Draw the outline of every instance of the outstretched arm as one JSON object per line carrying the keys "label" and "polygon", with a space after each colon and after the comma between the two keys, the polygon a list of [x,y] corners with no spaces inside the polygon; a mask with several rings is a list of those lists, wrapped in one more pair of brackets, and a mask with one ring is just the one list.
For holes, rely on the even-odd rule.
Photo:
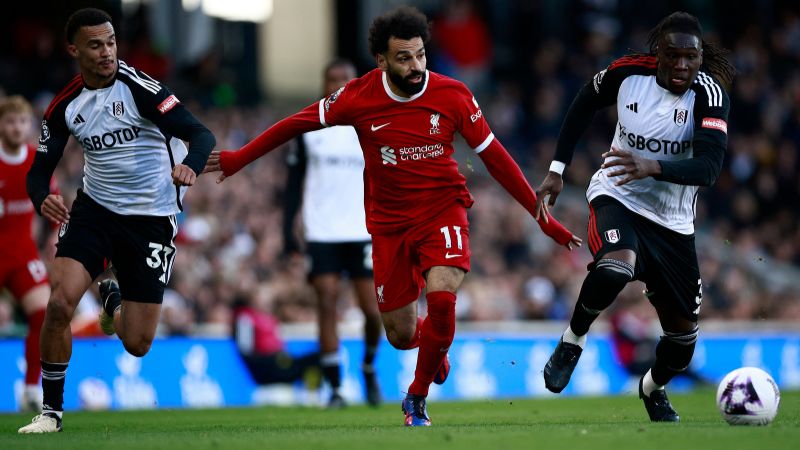
{"label": "outstretched arm", "polygon": [[231,152],[213,151],[203,172],[223,171],[217,181],[218,183],[237,172],[248,164],[300,134],[320,129],[325,126],[320,122],[319,103],[314,103],[299,112],[276,123],[253,140],[237,151]]}
{"label": "outstretched arm", "polygon": [[[490,174],[508,192],[530,213],[534,216],[537,197],[517,164],[498,140],[494,139],[486,149],[478,153]],[[536,220],[544,232],[558,243],[570,249],[581,245],[581,239],[574,235],[548,213],[542,216]]]}

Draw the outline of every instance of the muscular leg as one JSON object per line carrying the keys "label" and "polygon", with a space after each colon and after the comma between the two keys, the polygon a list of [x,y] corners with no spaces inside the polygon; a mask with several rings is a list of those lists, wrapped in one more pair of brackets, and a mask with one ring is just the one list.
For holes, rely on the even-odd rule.
{"label": "muscular leg", "polygon": [[377,406],[383,401],[374,364],[381,332],[381,321],[374,290],[374,281],[370,278],[354,278],[353,285],[359,306],[364,316],[364,339],[365,349],[362,364],[362,372],[364,380],[365,395],[368,403],[373,406]]}
{"label": "muscular leg", "polygon": [[317,296],[319,335],[320,352],[324,354],[338,351],[339,347],[339,341],[336,327],[337,325],[337,311],[336,304],[339,293],[339,275],[333,274],[321,274],[313,277],[311,281]]}
{"label": "muscular leg", "polygon": [[114,312],[114,327],[117,334],[127,351],[132,355],[138,357],[142,357],[149,351],[156,332],[161,310],[161,304],[136,302],[126,300],[122,300],[121,307]]}
{"label": "muscular leg", "polygon": [[418,302],[416,300],[403,307],[382,313],[381,317],[384,325],[386,336],[391,345],[397,349],[406,350],[418,347],[420,334],[423,320],[418,317]]}
{"label": "muscular leg", "polygon": [[90,275],[81,263],[71,258],[59,257],[54,260],[50,279],[52,288],[47,306],[45,318],[40,337],[40,350],[42,363],[43,408],[44,413],[54,413],[60,416],[63,406],[63,392],[65,375],[72,350],[72,338],[70,324],[74,311],[82,296],[92,281]]}
{"label": "muscular leg", "polygon": [[364,331],[364,339],[366,349],[364,363],[370,365],[373,363],[375,352],[379,342],[382,327],[380,314],[378,310],[374,292],[373,281],[368,278],[358,278],[353,281],[354,288],[359,306],[365,318]]}
{"label": "muscular leg", "polygon": [[317,297],[318,327],[320,351],[320,360],[323,376],[331,386],[332,394],[336,396],[341,385],[341,374],[339,350],[339,341],[337,331],[337,302],[339,295],[339,275],[332,273],[314,275],[311,281]]}
{"label": "muscular leg", "polygon": [[566,387],[576,366],[586,341],[586,335],[591,325],[601,312],[611,304],[627,283],[633,280],[636,255],[632,250],[623,249],[609,252],[596,262],[595,266],[584,281],[569,325],[563,334],[553,353],[544,367],[543,374],[546,388],[552,392],[559,393]]}
{"label": "muscular leg", "polygon": [[65,363],[70,360],[72,349],[72,340],[70,324],[74,311],[83,295],[88,288],[92,281],[89,274],[81,263],[71,258],[60,257],[55,259],[52,269],[51,280],[52,289],[47,306],[45,318],[40,339],[40,347],[42,360],[55,363]]}
{"label": "muscular leg", "polygon": [[656,349],[656,359],[653,366],[643,379],[643,390],[646,396],[654,390],[661,389],[674,377],[687,369],[692,359],[698,334],[698,324],[680,315],[677,310],[668,306],[671,303],[664,301],[654,302],[664,334],[660,339]]}
{"label": "muscular leg", "polygon": [[633,271],[636,261],[636,254],[631,250],[623,249],[607,253],[595,264],[595,268],[588,274],[583,284],[570,322],[570,326],[565,334],[565,341],[582,346],[586,339],[576,339],[585,336],[591,325],[598,315],[612,303],[628,282],[633,279]]}

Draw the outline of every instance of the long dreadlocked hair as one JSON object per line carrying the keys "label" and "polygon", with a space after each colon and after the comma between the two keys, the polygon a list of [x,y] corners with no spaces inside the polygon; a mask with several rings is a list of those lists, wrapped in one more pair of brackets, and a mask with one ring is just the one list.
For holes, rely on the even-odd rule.
{"label": "long dreadlocked hair", "polygon": [[675,32],[690,34],[698,37],[702,43],[703,55],[703,64],[701,68],[715,76],[727,91],[730,91],[736,71],[735,67],[726,59],[730,52],[722,47],[704,40],[702,28],[697,17],[685,12],[674,12],[665,18],[649,32],[647,43],[649,47],[649,55],[656,56],[658,41],[664,33]]}

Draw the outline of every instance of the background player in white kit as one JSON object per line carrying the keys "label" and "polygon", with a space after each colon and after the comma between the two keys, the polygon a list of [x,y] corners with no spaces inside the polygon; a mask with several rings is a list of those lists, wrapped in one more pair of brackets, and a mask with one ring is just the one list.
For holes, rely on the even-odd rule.
{"label": "background player in white kit", "polygon": [[[382,400],[373,364],[381,333],[381,321],[373,290],[372,255],[371,237],[367,230],[364,208],[364,159],[356,131],[350,126],[336,126],[304,134],[297,138],[288,159],[289,168],[285,200],[284,227],[284,251],[289,255],[298,253],[301,247],[294,233],[295,216],[302,202],[303,235],[310,264],[309,278],[317,296],[321,372],[332,390],[327,407],[338,408],[345,406],[345,401],[339,392],[341,384],[341,362],[337,329],[337,302],[340,297],[340,280],[345,273],[352,282],[359,307],[364,315],[364,331],[365,351],[362,363],[366,401],[375,407]],[[331,95],[356,76],[356,68],[347,60],[334,60],[327,65],[324,71],[323,98]]]}
{"label": "background player in white kit", "polygon": [[578,94],[567,114],[560,134],[555,157],[548,174],[537,191],[537,215],[547,212],[544,196],[550,195],[549,205],[553,205],[563,186],[561,172],[570,163],[576,142],[589,125],[596,110],[617,103],[618,122],[610,150],[603,154],[605,161],[590,183],[587,193],[590,209],[588,242],[594,258],[582,287],[570,324],[544,369],[545,386],[556,394],[565,388],[581,354],[590,325],[613,301],[628,282],[638,279],[646,283],[647,295],[657,312],[664,334],[658,342],[654,366],[640,379],[639,394],[652,421],[680,421],[663,388],[673,377],[687,368],[692,358],[698,334],[698,321],[702,292],[694,238],[694,208],[698,186],[711,186],[719,175],[727,145],[727,124],[729,101],[725,89],[730,87],[734,71],[723,50],[703,41],[701,27],[696,17],[677,11],[663,20],[649,33],[649,54],[632,54],[617,60],[594,77]]}
{"label": "background player in white kit", "polygon": [[[186,110],[175,95],[157,81],[117,60],[116,39],[111,17],[102,10],[87,8],[72,13],[66,24],[67,51],[78,63],[80,72],[53,100],[44,115],[36,157],[27,178],[27,189],[36,210],[52,222],[61,223],[58,246],[51,274],[52,291],[47,308],[41,338],[43,402],[42,414],[36,416],[31,424],[20,428],[19,433],[45,433],[62,431],[64,379],[71,354],[70,320],[82,295],[110,261],[115,268],[119,286],[112,280],[102,281],[100,288],[104,311],[101,315],[101,326],[106,334],[117,334],[128,352],[135,356],[143,356],[149,351],[159,319],[164,288],[169,279],[175,252],[173,240],[177,232],[175,215],[181,210],[181,197],[202,170],[215,142],[213,135]],[[61,196],[49,194],[49,181],[71,134],[83,146],[85,159],[83,185],[69,211]],[[188,152],[182,140],[190,142]]]}

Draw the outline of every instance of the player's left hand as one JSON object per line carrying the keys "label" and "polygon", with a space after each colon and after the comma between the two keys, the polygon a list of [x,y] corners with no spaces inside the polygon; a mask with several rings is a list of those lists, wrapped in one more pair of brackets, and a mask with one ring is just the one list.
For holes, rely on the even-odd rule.
{"label": "player's left hand", "polygon": [[652,160],[644,158],[628,150],[622,150],[612,146],[611,150],[601,155],[604,159],[615,158],[606,161],[602,164],[601,169],[615,167],[615,169],[607,173],[607,177],[625,176],[621,179],[615,182],[616,186],[620,186],[634,180],[640,179],[659,174],[661,167],[657,160]]}
{"label": "player's left hand", "polygon": [[[218,171],[222,171],[221,164],[221,150],[213,150],[207,160],[203,173],[209,173]],[[218,177],[216,183],[218,184],[222,182],[226,177],[224,173],[221,173]]]}
{"label": "player's left hand", "polygon": [[196,175],[194,171],[187,166],[182,164],[178,164],[173,168],[172,175],[173,183],[177,186],[192,186],[196,179]]}

